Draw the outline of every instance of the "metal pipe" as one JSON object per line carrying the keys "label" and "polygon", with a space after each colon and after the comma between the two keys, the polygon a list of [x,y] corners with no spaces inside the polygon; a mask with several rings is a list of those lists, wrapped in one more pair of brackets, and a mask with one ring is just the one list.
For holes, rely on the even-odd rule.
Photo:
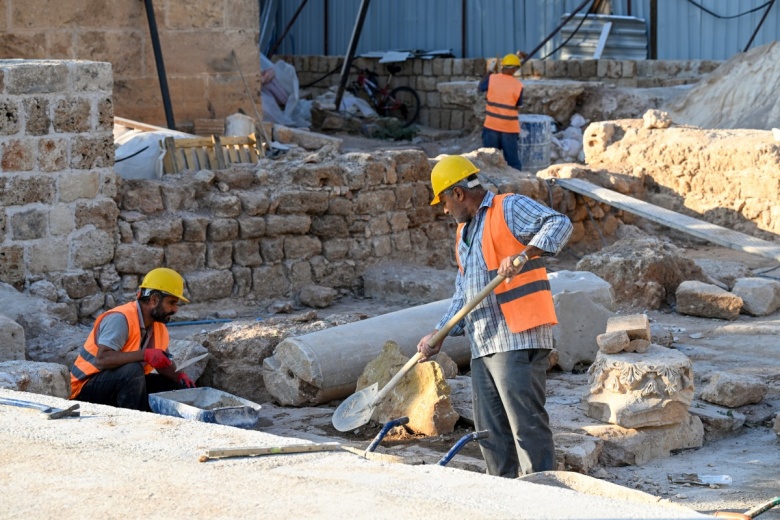
{"label": "metal pipe", "polygon": [[167,125],[169,129],[174,130],[176,129],[172,108],[170,96],[159,38],[152,0],[144,0],[155,60]]}
{"label": "metal pipe", "polygon": [[466,59],[467,43],[467,6],[468,0],[462,0],[461,5],[462,20],[461,25],[461,36],[462,42],[461,47],[461,58]]}
{"label": "metal pipe", "polygon": [[340,111],[340,106],[346,85],[355,51],[358,43],[366,15],[371,0],[361,0],[361,4],[358,15],[351,37],[347,53],[342,68],[340,81],[335,102],[336,110]]}
{"label": "metal pipe", "polygon": [[171,322],[167,324],[167,327],[180,326],[197,325],[219,323],[223,323],[232,322],[232,319],[208,319],[204,320],[185,321],[175,322]]}
{"label": "metal pipe", "polygon": [[303,0],[299,6],[284,29],[281,35],[274,44],[269,52],[267,57],[270,59],[273,56],[283,40],[285,38],[297,19],[308,0]]}
{"label": "metal pipe", "polygon": [[650,45],[649,54],[649,58],[653,60],[657,59],[657,33],[658,11],[658,7],[657,0],[650,0],[650,28],[649,47]]}
{"label": "metal pipe", "polygon": [[324,15],[323,17],[324,33],[323,37],[324,41],[324,55],[329,55],[329,0],[324,0]]}
{"label": "metal pipe", "polygon": [[743,51],[746,52],[751,46],[758,32],[762,26],[766,19],[776,0],[771,0],[771,2],[768,6],[763,15],[759,23],[751,36],[749,41]]}
{"label": "metal pipe", "polygon": [[522,61],[523,62],[527,61],[533,57],[544,45],[558,33],[563,26],[567,23],[592,0],[584,0],[581,4],[560,23],[547,37],[530,52],[528,54]]}

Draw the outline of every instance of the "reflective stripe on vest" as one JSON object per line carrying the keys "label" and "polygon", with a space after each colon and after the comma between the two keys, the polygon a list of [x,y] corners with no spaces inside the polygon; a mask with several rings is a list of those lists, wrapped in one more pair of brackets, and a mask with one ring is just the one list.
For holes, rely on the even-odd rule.
{"label": "reflective stripe on vest", "polygon": [[[494,291],[503,315],[511,332],[518,333],[542,325],[548,324],[555,325],[557,321],[549,282],[543,260],[539,257],[528,261],[519,274],[512,278],[509,284],[501,283]],[[482,241],[482,252],[491,278],[495,277],[501,262],[504,258],[518,254],[526,247],[514,237],[505,221],[503,203],[507,194],[495,196],[486,213]],[[460,267],[460,261],[457,255],[458,244],[463,226],[459,225],[456,242],[456,258]]]}
{"label": "reflective stripe on vest", "polygon": [[520,98],[523,87],[522,83],[513,77],[506,74],[492,74],[489,79],[487,94],[486,114],[484,127],[495,131],[519,134],[520,130],[517,104]]}
{"label": "reflective stripe on vest", "polygon": [[[114,313],[120,313],[124,315],[128,324],[128,339],[121,349],[122,352],[132,352],[141,349],[141,328],[138,313],[137,303],[133,301],[110,310],[100,315],[97,319],[85,343],[81,348],[78,356],[71,370],[71,394],[70,399],[77,397],[88,379],[100,371],[96,365],[96,359],[98,348],[96,335],[102,320],[108,315]],[[162,322],[153,322],[152,335],[148,348],[156,348],[167,351],[169,340],[167,328]],[[144,370],[147,375],[154,369],[151,365],[145,364]]]}

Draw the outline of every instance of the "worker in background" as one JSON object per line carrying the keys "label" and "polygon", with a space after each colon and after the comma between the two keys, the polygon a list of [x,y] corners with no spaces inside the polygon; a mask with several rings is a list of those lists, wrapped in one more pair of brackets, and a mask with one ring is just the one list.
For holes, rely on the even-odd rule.
{"label": "worker in background", "polygon": [[[487,430],[490,437],[479,442],[490,475],[513,478],[530,473],[554,469],[554,443],[545,406],[546,377],[553,340],[552,328],[557,322],[550,286],[542,257],[557,254],[569,239],[573,226],[567,217],[525,196],[514,194],[495,195],[481,186],[476,166],[463,156],[447,156],[437,163],[430,174],[434,196],[431,205],[441,204],[445,214],[452,216],[458,225],[456,239],[456,258],[459,268],[450,307],[433,331],[420,340],[416,349],[427,359],[439,353],[443,342],[429,347],[428,340],[499,274],[507,278],[453,328],[448,335],[467,334],[470,344],[474,418],[476,431]],[[512,265],[515,258],[522,260],[520,267]]]}
{"label": "worker in background", "polygon": [[522,169],[518,148],[520,128],[518,107],[522,105],[523,84],[513,76],[521,65],[520,58],[514,54],[507,54],[501,61],[501,73],[488,73],[480,82],[478,87],[480,92],[487,92],[486,114],[482,134],[484,147],[494,148],[502,150],[504,158],[509,166],[518,170]]}
{"label": "worker in background", "polygon": [[[132,409],[149,411],[147,394],[195,386],[191,379],[183,372],[178,372],[168,353],[169,335],[165,325],[178,310],[179,302],[189,302],[183,295],[184,280],[176,271],[166,268],[158,268],[149,272],[144,278],[137,293],[137,300],[119,306],[100,315],[97,319],[71,370],[71,399]],[[150,374],[154,368],[159,374]]]}

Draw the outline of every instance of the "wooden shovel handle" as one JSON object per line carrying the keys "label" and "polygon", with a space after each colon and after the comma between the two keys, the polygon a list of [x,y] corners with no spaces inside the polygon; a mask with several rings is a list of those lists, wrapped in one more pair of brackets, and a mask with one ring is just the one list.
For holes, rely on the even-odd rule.
{"label": "wooden shovel handle", "polygon": [[[498,275],[473,298],[464,305],[442,328],[429,339],[428,346],[434,346],[445,338],[452,328],[475,307],[503,281],[506,277],[502,275]],[[521,254],[514,259],[513,266],[522,268],[528,260],[527,256]]]}
{"label": "wooden shovel handle", "polygon": [[406,374],[408,372],[418,363],[422,356],[422,352],[419,352],[409,360],[382,389],[375,397],[371,405],[374,406],[387,396],[387,395]]}

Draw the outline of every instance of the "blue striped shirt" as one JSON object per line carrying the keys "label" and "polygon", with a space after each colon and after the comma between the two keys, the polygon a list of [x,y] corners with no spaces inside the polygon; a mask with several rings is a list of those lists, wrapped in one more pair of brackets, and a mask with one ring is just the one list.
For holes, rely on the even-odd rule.
{"label": "blue striped shirt", "polygon": [[[472,358],[477,358],[499,352],[534,348],[549,349],[553,348],[552,325],[544,325],[518,333],[511,332],[502,314],[494,292],[489,295],[452,329],[448,335],[460,335],[465,331],[469,338]],[[572,232],[572,224],[567,217],[527,197],[520,195],[510,195],[503,200],[505,219],[511,232],[523,244],[537,247],[545,252],[544,256],[556,255],[567,242]],[[464,271],[457,274],[455,292],[448,310],[435,328],[439,330],[470,300],[493,279],[487,268],[481,246],[487,208],[493,204],[494,194],[488,190],[475,216],[462,230],[465,234],[459,242],[458,254]]]}

